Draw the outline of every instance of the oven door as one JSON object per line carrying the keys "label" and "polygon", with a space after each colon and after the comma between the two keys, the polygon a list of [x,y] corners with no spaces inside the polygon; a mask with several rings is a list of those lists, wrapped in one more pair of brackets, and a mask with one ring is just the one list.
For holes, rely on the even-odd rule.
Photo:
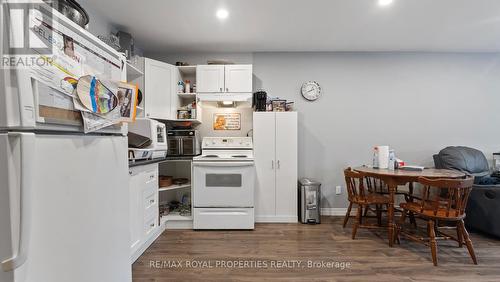
{"label": "oven door", "polygon": [[181,155],[181,150],[180,152],[181,147],[180,143],[180,139],[176,138],[168,138],[167,141],[168,141],[167,150],[168,153],[166,154],[169,156],[177,156]]}
{"label": "oven door", "polygon": [[255,171],[253,162],[221,162],[193,162],[194,186],[193,198],[195,207],[254,207],[254,193]]}
{"label": "oven door", "polygon": [[190,156],[195,155],[196,155],[196,149],[195,138],[193,137],[184,137],[181,139],[182,147],[182,155]]}

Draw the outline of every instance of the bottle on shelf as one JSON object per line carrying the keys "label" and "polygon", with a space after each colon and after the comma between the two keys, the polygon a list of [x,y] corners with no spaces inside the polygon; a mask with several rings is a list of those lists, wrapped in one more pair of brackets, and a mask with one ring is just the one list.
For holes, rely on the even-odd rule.
{"label": "bottle on shelf", "polygon": [[190,86],[191,88],[190,80],[186,80],[185,83],[184,89],[185,93],[190,93]]}

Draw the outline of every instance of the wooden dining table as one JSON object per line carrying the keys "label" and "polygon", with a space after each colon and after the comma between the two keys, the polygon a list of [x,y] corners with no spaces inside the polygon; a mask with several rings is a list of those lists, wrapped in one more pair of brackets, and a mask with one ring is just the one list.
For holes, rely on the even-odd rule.
{"label": "wooden dining table", "polygon": [[388,217],[389,246],[393,247],[395,230],[394,215],[394,211],[395,197],[398,186],[401,186],[409,184],[410,196],[413,192],[413,182],[418,182],[418,177],[424,177],[434,179],[446,178],[450,179],[462,178],[466,174],[458,171],[442,169],[426,168],[421,171],[412,171],[400,169],[396,170],[382,169],[374,168],[366,166],[363,166],[354,168],[355,171],[363,173],[367,176],[380,179],[387,185],[389,196],[392,203],[387,209]]}

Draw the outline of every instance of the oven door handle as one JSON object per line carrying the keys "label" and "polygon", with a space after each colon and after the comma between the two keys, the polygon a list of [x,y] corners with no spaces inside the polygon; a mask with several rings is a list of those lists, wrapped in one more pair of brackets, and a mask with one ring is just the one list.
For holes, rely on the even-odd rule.
{"label": "oven door handle", "polygon": [[241,167],[254,166],[254,162],[230,162],[232,161],[226,162],[212,162],[208,161],[208,162],[203,161],[201,162],[193,162],[193,166],[206,167]]}

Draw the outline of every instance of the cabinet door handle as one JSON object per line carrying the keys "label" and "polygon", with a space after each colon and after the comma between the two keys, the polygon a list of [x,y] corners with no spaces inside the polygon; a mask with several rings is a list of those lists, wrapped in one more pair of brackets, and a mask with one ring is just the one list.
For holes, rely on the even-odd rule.
{"label": "cabinet door handle", "polygon": [[226,92],[229,92],[229,90],[230,89],[226,88]]}
{"label": "cabinet door handle", "polygon": [[222,86],[220,89],[220,92],[224,91],[223,90]]}
{"label": "cabinet door handle", "polygon": [[280,169],[280,162],[278,159],[277,164],[277,169]]}
{"label": "cabinet door handle", "polygon": [[150,204],[154,204],[155,200],[153,199],[151,199],[150,202]]}
{"label": "cabinet door handle", "polygon": [[272,160],[271,163],[271,167],[274,171],[274,160]]}

